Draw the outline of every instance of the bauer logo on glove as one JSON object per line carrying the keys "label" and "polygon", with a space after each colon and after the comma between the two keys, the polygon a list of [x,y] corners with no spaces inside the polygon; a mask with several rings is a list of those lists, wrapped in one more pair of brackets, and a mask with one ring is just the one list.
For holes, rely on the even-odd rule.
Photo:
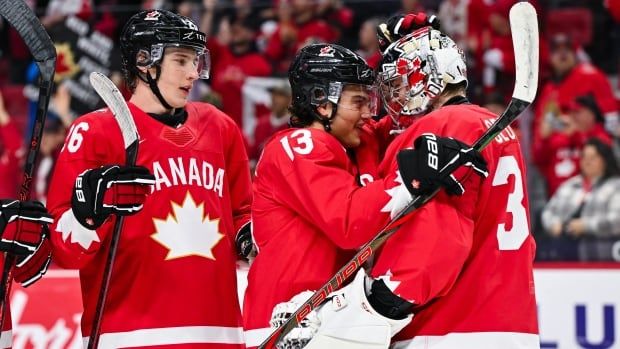
{"label": "bauer logo on glove", "polygon": [[431,193],[439,186],[444,187],[447,193],[451,195],[464,195],[465,189],[462,185],[447,168],[451,167],[455,169],[462,165],[470,167],[480,176],[487,177],[488,173],[486,162],[479,152],[464,143],[450,137],[439,137],[433,134],[427,133],[417,138],[414,143],[414,148],[401,150],[397,156],[399,170],[405,185],[411,194],[417,196]]}

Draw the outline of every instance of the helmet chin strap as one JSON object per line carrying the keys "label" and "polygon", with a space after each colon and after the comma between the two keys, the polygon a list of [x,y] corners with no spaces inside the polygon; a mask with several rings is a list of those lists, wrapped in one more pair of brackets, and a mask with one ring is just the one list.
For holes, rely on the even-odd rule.
{"label": "helmet chin strap", "polygon": [[160,91],[158,87],[157,82],[161,74],[161,67],[155,63],[156,75],[154,79],[148,70],[146,73],[146,81],[152,91],[165,109],[169,110],[175,109],[167,103]]}

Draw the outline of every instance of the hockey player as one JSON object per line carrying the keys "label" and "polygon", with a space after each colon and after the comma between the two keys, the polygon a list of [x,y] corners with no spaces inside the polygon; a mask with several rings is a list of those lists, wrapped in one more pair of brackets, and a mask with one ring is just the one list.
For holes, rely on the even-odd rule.
{"label": "hockey player", "polygon": [[[358,55],[340,46],[327,44],[305,46],[296,57],[289,70],[289,78],[293,92],[291,128],[275,134],[266,145],[257,166],[254,187],[254,201],[252,209],[253,233],[259,252],[249,272],[247,289],[244,301],[244,324],[247,347],[254,347],[261,343],[271,331],[269,322],[275,305],[288,300],[301,291],[318,288],[353,255],[354,250],[374,236],[389,218],[389,209],[383,209],[389,200],[384,181],[378,178],[362,187],[355,176],[373,165],[352,161],[347,151],[356,150],[355,160],[372,158],[360,156],[369,150],[364,148],[378,149],[368,142],[375,131],[366,128],[373,113],[372,99],[374,78],[371,70]],[[462,158],[463,162],[474,161],[472,152]],[[433,183],[439,179],[428,177]]]}
{"label": "hockey player", "polygon": [[188,95],[196,79],[208,77],[209,67],[204,35],[188,18],[163,10],[137,12],[125,25],[121,35],[121,46],[124,73],[132,94],[129,105],[140,139],[136,167],[123,166],[125,158],[121,133],[111,112],[107,109],[96,111],[79,118],[74,122],[58,161],[52,183],[48,203],[56,222],[52,230],[52,242],[56,260],[61,266],[80,269],[84,308],[82,323],[83,336],[88,336],[91,330],[103,270],[109,247],[109,241],[117,215],[127,215],[122,229],[102,323],[99,348],[137,348],[165,347],[176,348],[243,348],[243,332],[236,287],[234,238],[237,232],[249,228],[251,196],[248,162],[240,131],[231,119],[209,104],[188,102]]}
{"label": "hockey player", "polygon": [[[539,348],[539,342],[532,270],[535,243],[529,232],[528,201],[525,189],[525,168],[518,141],[512,129],[508,128],[486,147],[482,154],[488,165],[490,177],[486,182],[471,174],[469,168],[461,168],[455,174],[467,191],[457,185],[442,191],[413,215],[385,244],[376,257],[369,277],[359,270],[353,282],[332,295],[331,300],[308,317],[305,334],[313,338],[305,348],[337,347],[342,348],[388,348],[386,339],[393,335],[392,348],[419,348],[442,349],[495,348],[522,349]],[[406,202],[398,193],[406,191],[417,196],[430,188],[420,178],[428,168],[419,167],[413,172],[414,164],[430,160],[454,145],[433,135],[452,136],[470,144],[476,141],[492,123],[496,116],[483,108],[469,103],[465,97],[466,69],[462,53],[448,36],[428,27],[408,35],[391,45],[384,53],[378,76],[385,101],[392,112],[421,116],[390,144],[378,173],[393,178],[390,206],[398,211]],[[383,322],[390,330],[368,336],[369,330],[382,324],[375,312],[393,320]],[[374,286],[381,280],[391,292],[377,294]],[[371,298],[381,298],[382,309],[368,306]],[[435,162],[438,168],[444,167],[446,157]],[[398,322],[413,317],[406,326]],[[450,197],[450,192],[464,195]]]}
{"label": "hockey player", "polygon": [[[24,287],[31,285],[42,277],[46,272],[51,259],[51,250],[49,240],[48,224],[52,223],[52,219],[41,202],[31,201],[22,201],[10,199],[2,199],[0,203],[0,252],[13,254],[17,257],[13,273],[14,280],[18,282]],[[0,343],[0,348],[10,348],[12,344],[11,335],[11,323],[10,312],[8,308],[2,316],[8,316],[4,321]],[[4,269],[4,259],[0,258],[0,270]],[[8,302],[4,306],[9,307]]]}

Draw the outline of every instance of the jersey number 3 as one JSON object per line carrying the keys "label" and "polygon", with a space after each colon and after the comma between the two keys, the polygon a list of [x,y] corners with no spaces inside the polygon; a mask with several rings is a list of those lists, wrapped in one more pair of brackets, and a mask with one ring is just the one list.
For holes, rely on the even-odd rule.
{"label": "jersey number 3", "polygon": [[294,159],[294,152],[303,155],[307,155],[312,151],[314,146],[312,140],[310,131],[306,129],[300,129],[291,133],[291,134],[280,139],[280,142],[289,158],[292,160]]}
{"label": "jersey number 3", "polygon": [[521,171],[517,162],[514,156],[502,156],[499,161],[493,180],[492,185],[495,186],[507,185],[509,176],[514,174],[514,189],[508,196],[506,210],[506,214],[512,215],[512,227],[507,231],[505,223],[499,223],[497,230],[497,235],[499,250],[518,250],[529,235],[529,228],[526,209],[522,203],[524,196],[524,191]]}

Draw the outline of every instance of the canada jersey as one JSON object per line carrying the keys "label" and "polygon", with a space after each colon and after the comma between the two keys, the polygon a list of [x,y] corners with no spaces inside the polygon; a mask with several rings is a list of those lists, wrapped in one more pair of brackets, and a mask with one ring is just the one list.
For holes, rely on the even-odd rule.
{"label": "canada jersey", "polygon": [[[390,238],[379,252],[371,272],[372,276],[382,278],[394,293],[417,305],[412,322],[394,337],[393,348],[431,348],[435,349],[470,348],[538,348],[539,344],[532,267],[536,244],[529,232],[528,201],[525,189],[525,169],[518,141],[512,129],[507,128],[488,145],[482,153],[488,164],[489,177],[483,180],[469,169],[462,168],[456,172],[467,192],[461,197],[450,197],[442,189],[436,197],[412,214],[410,219]],[[472,145],[490,126],[496,116],[476,105],[447,105],[421,118],[393,141],[380,168],[381,176],[388,176],[397,170],[396,153],[401,149],[411,147],[417,137],[427,132],[442,136],[450,136]]]}
{"label": "canada jersey", "polygon": [[256,347],[271,333],[269,322],[274,306],[279,303],[288,301],[302,291],[319,289],[341,267],[352,257],[354,250],[373,237],[389,217],[386,213],[380,213],[380,208],[388,199],[382,181],[374,181],[363,187],[358,186],[355,175],[356,170],[344,148],[335,137],[322,130],[310,128],[287,129],[275,134],[267,143],[257,166],[253,187],[254,199],[252,209],[253,236],[259,251],[249,271],[247,287],[244,300],[244,325],[247,347]]}
{"label": "canada jersey", "polygon": [[[146,114],[133,104],[129,104],[140,137],[137,164],[148,168],[155,175],[155,183],[140,212],[124,220],[101,328],[100,348],[172,346],[176,348],[243,348],[243,334],[236,287],[234,236],[238,229],[249,222],[251,196],[248,163],[240,132],[232,120],[209,104],[190,103],[185,106],[188,113],[187,122],[176,128],[164,125]],[[55,259],[61,266],[79,268],[84,304],[82,323],[83,334],[87,336],[90,332],[111,234],[115,219],[111,218],[95,232],[82,227],[75,219],[70,208],[72,186],[77,175],[85,170],[108,164],[124,164],[125,160],[122,136],[115,120],[107,108],[80,117],[74,122],[57,163],[49,197],[49,208],[55,220],[51,233]]]}

